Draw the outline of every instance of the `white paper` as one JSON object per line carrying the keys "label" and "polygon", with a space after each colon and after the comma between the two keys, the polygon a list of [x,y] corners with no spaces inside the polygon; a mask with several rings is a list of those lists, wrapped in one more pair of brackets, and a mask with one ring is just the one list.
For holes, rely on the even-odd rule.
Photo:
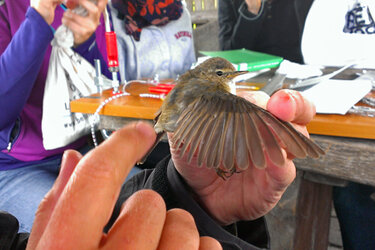
{"label": "white paper", "polygon": [[277,71],[278,73],[282,74],[286,74],[287,79],[288,78],[297,79],[303,79],[321,75],[323,74],[322,69],[321,71],[322,66],[313,65],[301,64],[295,63],[284,59],[281,63]]}
{"label": "white paper", "polygon": [[326,114],[346,114],[349,109],[363,98],[367,94],[371,91],[372,85],[371,81],[367,80],[326,80],[302,92],[305,97],[310,100],[315,104],[317,113]]}

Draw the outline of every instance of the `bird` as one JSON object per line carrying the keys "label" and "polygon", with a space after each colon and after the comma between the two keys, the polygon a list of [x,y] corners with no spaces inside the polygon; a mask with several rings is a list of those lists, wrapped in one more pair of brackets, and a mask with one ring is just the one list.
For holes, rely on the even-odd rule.
{"label": "bird", "polygon": [[230,86],[236,76],[249,72],[247,71],[236,71],[232,63],[222,57],[213,57],[182,74],[176,81],[175,87],[166,96],[154,120],[154,127],[157,137],[154,145],[149,152],[154,148],[166,132],[174,133],[169,145],[178,150],[177,154],[181,157],[185,157],[189,164],[193,157],[197,157],[198,167],[205,166],[209,168],[213,168],[220,177],[227,179],[235,173],[245,171],[250,165],[262,169],[266,167],[266,156],[277,166],[282,166],[286,160],[282,152],[282,148],[298,158],[312,157],[316,158],[325,153],[318,145],[298,131],[288,122],[282,121],[266,110],[230,92]]}

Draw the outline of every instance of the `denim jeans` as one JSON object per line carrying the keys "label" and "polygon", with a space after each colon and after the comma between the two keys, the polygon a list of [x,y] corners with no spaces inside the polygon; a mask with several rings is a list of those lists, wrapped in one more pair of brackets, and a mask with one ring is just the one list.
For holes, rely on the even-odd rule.
{"label": "denim jeans", "polygon": [[59,172],[61,160],[61,157],[41,164],[32,165],[25,167],[10,170],[0,171],[0,210],[6,211],[16,217],[20,224],[19,232],[30,232],[34,220],[34,216],[40,202],[52,186]]}
{"label": "denim jeans", "polygon": [[[61,158],[59,158],[41,164],[41,163],[11,170],[0,171],[0,210],[6,211],[16,217],[20,224],[19,232],[30,232],[34,220],[35,214],[40,202],[53,185],[59,173]],[[142,169],[136,167],[133,167],[127,178],[127,179]],[[87,152],[88,148],[79,151],[83,154]]]}
{"label": "denim jeans", "polygon": [[354,183],[350,183],[345,187],[334,187],[333,194],[334,205],[339,222],[343,241],[344,250],[375,250],[375,201],[370,197],[375,191],[374,187]]}

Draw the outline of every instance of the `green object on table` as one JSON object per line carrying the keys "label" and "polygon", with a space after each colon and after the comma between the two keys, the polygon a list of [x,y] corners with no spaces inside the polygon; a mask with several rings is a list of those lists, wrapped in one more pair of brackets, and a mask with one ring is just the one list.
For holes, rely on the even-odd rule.
{"label": "green object on table", "polygon": [[236,70],[257,71],[266,68],[271,68],[278,67],[281,62],[283,61],[283,57],[276,56],[269,54],[253,51],[245,49],[240,49],[236,50],[216,51],[200,51],[200,53],[206,56],[215,57],[221,57],[226,59],[236,66]]}

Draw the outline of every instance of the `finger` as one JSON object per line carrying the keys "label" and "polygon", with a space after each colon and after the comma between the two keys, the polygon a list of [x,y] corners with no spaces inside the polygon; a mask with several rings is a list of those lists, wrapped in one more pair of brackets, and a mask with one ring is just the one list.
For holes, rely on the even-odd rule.
{"label": "finger", "polygon": [[158,249],[174,250],[177,249],[182,250],[199,249],[199,234],[197,229],[195,223],[194,219],[191,214],[186,211],[182,209],[172,209],[167,212],[166,219],[160,241]]}
{"label": "finger", "polygon": [[118,218],[108,233],[105,242],[102,242],[104,249],[156,249],[158,245],[162,232],[166,216],[166,207],[163,198],[157,193],[151,190],[143,190],[135,193],[126,201],[122,210]]}
{"label": "finger", "polygon": [[94,32],[95,31],[90,31],[90,28],[85,27],[78,23],[74,21],[68,21],[64,18],[65,19],[61,22],[72,31],[74,36],[74,45],[77,46],[81,44],[86,41],[87,41],[87,39],[91,37]]}
{"label": "finger", "polygon": [[203,236],[205,237],[201,237],[200,240],[199,250],[218,250],[222,249],[222,247],[220,243],[215,239],[207,236]]}
{"label": "finger", "polygon": [[300,92],[292,90],[280,90],[273,95],[268,102],[267,109],[272,113],[279,118],[283,120],[300,124],[305,125],[314,117],[315,113],[315,106],[308,100],[303,97]]}
{"label": "finger", "polygon": [[60,172],[52,188],[46,195],[39,206],[36,214],[30,237],[28,243],[28,247],[31,249],[35,249],[44,231],[57,202],[70,177],[72,173],[82,156],[79,152],[72,150],[68,150],[64,152],[62,160]]}
{"label": "finger", "polygon": [[265,109],[267,105],[267,103],[270,98],[265,92],[261,91],[242,91],[237,94],[237,95],[245,99],[250,102],[255,104]]}
{"label": "finger", "polygon": [[[98,4],[98,5],[88,0],[80,0],[80,4],[83,8],[87,10],[88,14],[89,17],[96,21],[99,21],[99,19],[101,12],[105,9],[101,6],[103,5],[103,1],[99,1]],[[99,10],[99,5],[102,8],[100,9]]]}
{"label": "finger", "polygon": [[104,10],[108,2],[108,0],[98,0],[97,3],[97,7],[99,11],[99,13],[102,13]]}
{"label": "finger", "polygon": [[[127,126],[115,132],[99,146],[84,156],[77,166],[58,202],[43,237],[47,242],[44,248],[49,249],[63,248],[66,249],[82,249],[95,248],[99,246],[102,231],[110,216],[121,186],[130,170],[152,145],[156,138],[155,133],[152,127],[145,123],[139,122]],[[54,239],[54,241],[48,241],[48,239]]]}
{"label": "finger", "polygon": [[75,33],[83,34],[84,33],[91,33],[96,30],[97,24],[91,20],[88,21],[88,19],[77,14],[69,10],[67,10],[64,14],[62,19],[62,23]]}

